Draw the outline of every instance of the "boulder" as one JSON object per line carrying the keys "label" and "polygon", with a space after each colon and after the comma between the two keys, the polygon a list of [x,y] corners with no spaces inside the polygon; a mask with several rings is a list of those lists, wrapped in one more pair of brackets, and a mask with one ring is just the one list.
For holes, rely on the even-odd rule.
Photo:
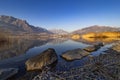
{"label": "boulder", "polygon": [[116,51],[119,52],[120,52],[120,41],[116,43],[111,47],[111,49]]}
{"label": "boulder", "polygon": [[96,51],[102,47],[103,45],[103,43],[98,43],[92,46],[89,46],[83,49],[86,51],[91,52]]}
{"label": "boulder", "polygon": [[67,60],[73,60],[80,59],[90,54],[90,53],[82,49],[81,49],[77,48],[79,49],[69,50],[67,51],[62,54],[61,57]]}
{"label": "boulder", "polygon": [[50,48],[37,55],[29,59],[25,62],[26,68],[28,71],[31,70],[42,70],[44,67],[49,66],[50,66],[58,60],[57,54],[56,53],[54,49]]}
{"label": "boulder", "polygon": [[98,50],[97,49],[97,48],[93,46],[89,46],[83,49],[86,51],[91,52]]}
{"label": "boulder", "polygon": [[0,80],[5,80],[13,76],[18,73],[18,69],[16,68],[2,68],[4,69],[0,69]]}

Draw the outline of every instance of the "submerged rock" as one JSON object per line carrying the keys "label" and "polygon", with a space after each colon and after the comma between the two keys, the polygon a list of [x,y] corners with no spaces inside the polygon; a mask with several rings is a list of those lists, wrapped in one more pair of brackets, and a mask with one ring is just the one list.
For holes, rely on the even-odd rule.
{"label": "submerged rock", "polygon": [[91,52],[95,51],[99,49],[103,46],[103,43],[98,43],[92,46],[89,46],[83,49],[86,51]]}
{"label": "submerged rock", "polygon": [[58,60],[57,55],[54,49],[50,48],[46,50],[41,53],[40,54],[33,57],[27,60],[25,64],[26,64],[26,68],[28,71],[31,70],[37,70],[37,69],[41,70],[46,66],[50,66],[51,65]]}
{"label": "submerged rock", "polygon": [[73,60],[80,59],[90,54],[90,53],[82,49],[81,49],[77,48],[79,49],[69,50],[65,52],[61,55],[64,59],[69,60]]}
{"label": "submerged rock", "polygon": [[13,76],[18,73],[18,69],[16,68],[7,68],[3,69],[0,69],[0,80],[5,80]]}

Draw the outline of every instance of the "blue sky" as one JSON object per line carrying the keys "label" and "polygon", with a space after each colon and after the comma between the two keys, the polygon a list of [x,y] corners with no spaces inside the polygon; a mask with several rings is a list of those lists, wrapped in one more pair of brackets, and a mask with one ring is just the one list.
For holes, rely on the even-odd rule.
{"label": "blue sky", "polygon": [[98,25],[113,26],[120,27],[120,0],[0,0],[0,15],[7,15],[12,16],[26,20],[31,24],[37,26],[38,26],[49,29],[58,28],[63,29],[69,31],[71,31],[94,25]]}

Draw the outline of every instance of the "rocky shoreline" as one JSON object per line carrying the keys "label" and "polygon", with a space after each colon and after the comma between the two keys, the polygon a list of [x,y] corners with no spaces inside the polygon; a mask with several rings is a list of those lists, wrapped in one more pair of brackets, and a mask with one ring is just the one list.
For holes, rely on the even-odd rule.
{"label": "rocky shoreline", "polygon": [[[85,65],[81,67],[74,68],[67,71],[56,72],[52,72],[48,71],[47,72],[43,71],[43,73],[33,78],[33,80],[118,80],[120,79],[119,74],[120,76],[120,62],[119,57],[120,59],[120,53],[118,51],[111,49],[116,47],[114,47],[114,46],[118,47],[119,45],[118,44],[120,43],[118,43],[116,44],[112,47],[106,51],[104,52],[107,54],[101,54],[98,56],[93,57],[89,57],[85,63]],[[120,48],[120,47],[118,48],[116,49],[119,50]]]}
{"label": "rocky shoreline", "polygon": [[[73,60],[80,59],[84,57],[87,57],[86,61],[84,62],[84,66],[79,66],[75,68],[70,69],[65,71],[57,71],[53,69],[55,67],[51,66],[58,60],[58,58],[54,49],[51,49],[51,48],[44,51],[38,55],[33,57],[29,59],[25,62],[26,66],[26,70],[38,70],[39,72],[39,74],[33,75],[35,76],[30,79],[35,80],[118,80],[120,79],[119,74],[120,76],[120,59],[119,61],[120,55],[120,42],[116,42],[112,47],[107,50],[103,52],[104,54],[101,53],[99,56],[88,56],[92,51],[96,51],[97,50],[104,45],[98,45],[102,43],[99,43],[96,47],[96,45],[86,47],[85,49],[77,49],[64,52],[61,56],[64,56],[62,55],[67,54],[66,57],[70,57],[71,58],[65,60]],[[8,68],[8,71],[4,70],[6,69],[1,69],[0,78],[1,80],[5,80],[8,79],[12,80],[12,77],[18,73],[19,69],[17,68],[15,68],[17,71],[14,72],[14,69],[13,72],[14,73],[11,72],[10,76],[5,78],[6,79],[2,78],[3,73],[7,74],[3,76],[8,76],[9,70]],[[27,80],[22,78],[21,78],[19,79],[15,79],[18,80]],[[24,77],[28,77],[30,75],[28,75]],[[63,65],[60,66],[64,66],[64,63]],[[9,68],[11,69],[13,69],[13,68]],[[68,64],[67,66],[69,66]],[[87,54],[84,54],[85,53]]]}

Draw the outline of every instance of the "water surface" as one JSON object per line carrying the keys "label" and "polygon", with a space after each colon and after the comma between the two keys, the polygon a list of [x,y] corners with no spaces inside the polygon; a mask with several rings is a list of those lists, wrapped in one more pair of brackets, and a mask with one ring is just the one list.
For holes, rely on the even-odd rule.
{"label": "water surface", "polygon": [[[77,48],[81,48],[82,49],[86,47],[94,44],[98,42],[103,42],[104,40],[104,39],[100,40],[101,39],[94,39],[94,42],[92,39],[92,42],[87,40],[79,39],[81,40],[74,40],[63,38],[61,39],[35,39],[37,40],[29,39],[24,39],[14,40],[9,43],[1,43],[0,46],[0,69],[4,68],[15,67],[19,68],[20,70],[19,75],[20,78],[21,76],[20,74],[24,75],[25,74],[28,74],[29,76],[28,72],[26,73],[25,68],[25,61],[31,57],[35,56],[35,55],[39,54],[45,50],[49,48],[54,48],[58,56],[58,62],[55,68],[55,71],[61,71],[68,70],[72,68],[78,67],[79,66],[83,66],[87,60],[86,61],[87,57],[85,57],[80,60],[71,61],[67,61],[60,57],[61,54],[68,50],[72,50]],[[90,55],[95,56],[97,56],[102,53],[103,55],[105,50],[106,50],[113,45],[115,41],[118,41],[118,39],[107,40],[105,38],[105,41],[109,41],[108,42],[104,42],[104,46],[97,51],[91,53]],[[28,80],[28,77],[27,78]]]}
{"label": "water surface", "polygon": [[[81,49],[86,47],[90,45],[92,45],[98,41],[92,42],[91,42],[84,40],[74,40],[62,38],[63,39],[48,39],[40,40],[42,39],[37,40],[33,40],[29,39],[25,40],[25,39],[14,40],[10,43],[6,43],[0,44],[0,67],[10,67],[14,65],[15,67],[14,63],[23,62],[29,58],[38,54],[39,54],[45,50],[49,48],[54,48],[58,56],[59,60],[60,61],[64,61],[66,62],[66,61],[61,58],[60,55],[64,52],[68,50],[72,50],[77,48],[81,48]],[[100,49],[96,52],[92,52],[91,55],[98,55],[103,51],[108,49],[113,43],[113,41],[110,43],[105,43],[105,46]],[[70,62],[70,63],[75,63],[76,61],[76,65],[77,65],[77,60],[72,62]],[[83,62],[78,62],[81,63]],[[68,64],[69,62],[68,62],[67,62]]]}

